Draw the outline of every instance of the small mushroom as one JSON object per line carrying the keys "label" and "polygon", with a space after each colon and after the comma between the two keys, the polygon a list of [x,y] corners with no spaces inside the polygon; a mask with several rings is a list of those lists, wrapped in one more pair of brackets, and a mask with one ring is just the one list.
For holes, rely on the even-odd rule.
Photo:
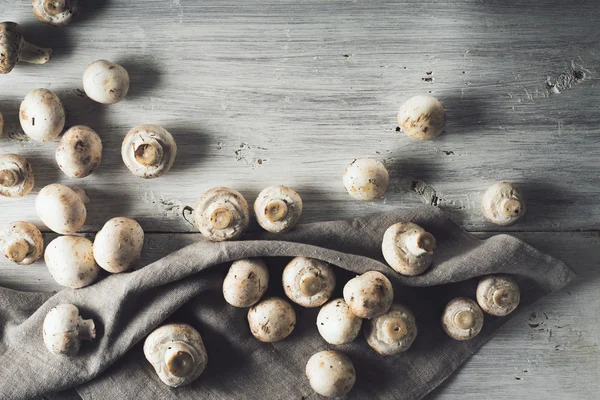
{"label": "small mushroom", "polygon": [[75,233],[84,225],[87,215],[85,204],[79,195],[71,189],[61,184],[52,184],[42,188],[36,198],[36,210],[39,217],[48,228],[55,232],[66,235]]}
{"label": "small mushroom", "polygon": [[83,87],[86,94],[89,98],[99,103],[106,104],[114,104],[119,102],[125,98],[128,92],[130,84],[130,78],[128,72],[120,65],[104,60],[98,60],[91,63],[86,69],[83,76]]}
{"label": "small mushroom", "polygon": [[63,105],[58,97],[54,93],[47,89],[36,89],[31,92],[25,97],[20,106],[19,118],[21,126],[25,134],[34,140],[45,142],[52,141],[60,135],[65,125],[66,113]]}
{"label": "small mushroom", "polygon": [[354,160],[344,172],[343,181],[345,188],[350,195],[354,198],[361,201],[369,201],[381,198],[385,193],[389,184],[389,173],[383,164],[378,160],[367,158]]}
{"label": "small mushroom", "polygon": [[2,22],[0,25],[0,74],[6,74],[12,71],[16,64],[20,61],[35,64],[44,64],[48,62],[52,55],[52,50],[48,48],[42,48],[26,42],[23,38],[21,27],[17,23],[11,22]]}
{"label": "small mushroom", "polygon": [[243,196],[238,192],[232,189],[221,187],[212,189],[204,193],[197,202],[194,209],[194,218],[195,224],[204,237],[212,241],[236,240],[249,225],[249,208],[247,203]]}
{"label": "small mushroom", "polygon": [[167,173],[172,166],[176,156],[177,150],[177,145],[171,134],[161,126],[148,124],[139,126],[128,132],[123,141],[121,150],[122,158],[126,166],[135,176],[147,179],[157,178]]}
{"label": "small mushroom", "polygon": [[320,395],[331,398],[343,396],[351,391],[356,381],[356,372],[352,362],[347,356],[342,353],[335,351],[322,351],[311,356],[306,365],[306,375],[313,390]]}
{"label": "small mushroom", "polygon": [[51,309],[44,319],[43,328],[43,340],[48,350],[53,354],[69,356],[74,356],[79,352],[82,340],[90,341],[96,338],[95,322],[91,319],[85,320],[79,315],[79,311],[77,307],[71,304],[60,304]]}
{"label": "small mushroom", "polygon": [[382,355],[394,355],[409,350],[417,335],[417,328],[414,316],[408,307],[398,304],[394,304],[386,313],[370,320],[365,329],[365,337],[368,344],[377,352]]}
{"label": "small mushroom", "polygon": [[297,192],[286,186],[271,186],[261,191],[258,196],[254,204],[254,210],[257,221],[264,230],[275,233],[284,232],[293,228],[297,223],[301,215],[303,207],[302,200]]}
{"label": "small mushroom", "polygon": [[393,301],[393,288],[388,278],[380,272],[374,271],[369,271],[352,279],[347,282],[343,289],[343,297],[353,313],[361,318],[372,318],[383,314],[388,311]]}
{"label": "small mushroom", "polygon": [[190,384],[198,378],[204,371],[207,365],[208,357],[202,338],[198,331],[186,324],[168,324],[155,329],[146,339],[143,348],[145,357],[152,365],[161,381],[165,384],[172,387],[178,387]]}
{"label": "small mushroom", "polygon": [[0,196],[12,198],[17,198],[25,196],[30,193],[34,186],[34,175],[32,167],[28,160],[21,156],[16,154],[5,154],[0,156]]}
{"label": "small mushroom", "polygon": [[510,276],[504,275],[497,275],[484,278],[479,282],[476,293],[476,297],[480,307],[486,312],[491,315],[498,316],[506,316],[516,309],[520,301],[520,290],[518,284]]}
{"label": "small mushroom", "polygon": [[339,345],[352,342],[358,335],[362,325],[362,319],[354,315],[346,303],[343,299],[336,299],[324,305],[320,310],[317,317],[317,324],[318,330],[324,340],[333,345]]}
{"label": "small mushroom", "polygon": [[284,290],[287,296],[294,302],[304,307],[311,308],[323,305],[330,297],[335,287],[335,275],[333,269],[326,263],[320,260],[302,257],[296,257],[286,266],[283,272],[282,279]]}
{"label": "small mushroom", "polygon": [[68,25],[76,19],[80,12],[79,0],[32,0],[33,11],[37,19],[41,22],[60,27]]}
{"label": "small mushroom", "polygon": [[37,261],[41,256],[43,252],[44,242],[41,232],[32,223],[17,221],[19,222],[13,222],[4,227],[0,231],[0,249],[5,256],[11,261],[21,265],[28,265]]}
{"label": "small mushroom", "polygon": [[56,151],[55,156],[59,168],[68,176],[74,178],[83,178],[88,176],[96,170],[101,163],[103,146],[100,138],[96,132],[90,128],[82,125],[78,125],[71,128],[65,132]]}
{"label": "small mushroom", "polygon": [[126,217],[117,217],[109,220],[97,234],[93,244],[93,251],[94,257],[99,266],[110,273],[120,273],[131,269],[134,265],[141,257],[141,253],[144,243],[144,232],[140,225],[134,220]]}
{"label": "small mushroom", "polygon": [[492,223],[501,226],[508,226],[513,224],[520,220],[525,215],[526,207],[522,192],[517,186],[509,182],[498,182],[490,187],[484,194],[482,202],[482,211],[484,216]]}
{"label": "small mushroom", "polygon": [[241,259],[233,262],[223,282],[223,294],[226,301],[232,306],[242,308],[249,307],[257,303],[266,291],[269,283],[269,272],[265,263],[259,259]]}
{"label": "small mushroom", "polygon": [[291,305],[286,301],[277,297],[272,297],[261,301],[257,304],[251,307],[248,312],[248,321],[251,332],[259,341],[269,343],[283,340],[291,334],[296,324],[296,315]]}
{"label": "small mushroom", "polygon": [[100,270],[94,259],[92,242],[88,239],[84,237],[70,236],[61,236],[50,242],[45,250],[44,257],[46,265],[51,275],[57,283],[63,286],[75,289],[81,288],[89,285],[93,283],[97,280]]}
{"label": "small mushroom", "polygon": [[454,339],[459,340],[469,340],[476,336],[482,329],[484,320],[484,316],[482,311],[475,301],[467,298],[455,298],[448,303],[443,312],[442,323],[443,328],[448,335]]}
{"label": "small mushroom", "polygon": [[407,100],[400,108],[397,118],[401,129],[413,140],[423,141],[433,139],[439,136],[444,129],[446,121],[445,109],[437,99],[431,96],[419,95]]}
{"label": "small mushroom", "polygon": [[389,227],[384,234],[382,245],[382,253],[387,263],[397,272],[403,275],[413,276],[421,274],[427,270],[431,264],[433,257],[433,252],[436,246],[436,241],[433,235],[427,232],[419,225],[409,222],[400,222]]}

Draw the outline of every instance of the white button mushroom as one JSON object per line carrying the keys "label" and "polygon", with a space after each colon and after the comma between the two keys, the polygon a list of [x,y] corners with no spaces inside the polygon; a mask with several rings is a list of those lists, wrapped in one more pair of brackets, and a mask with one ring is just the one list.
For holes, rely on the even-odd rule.
{"label": "white button mushroom", "polygon": [[90,341],[96,338],[95,322],[91,319],[85,320],[80,317],[78,308],[71,304],[60,304],[51,309],[45,318],[43,325],[43,340],[48,350],[54,354],[69,356],[74,356],[79,352],[82,340],[86,340]]}
{"label": "white button mushroom", "polygon": [[96,132],[90,128],[82,125],[78,125],[71,128],[65,132],[56,151],[55,156],[59,168],[68,176],[74,178],[83,178],[88,176],[97,169],[101,162],[102,156],[102,143],[100,138]]}
{"label": "white button mushroom", "polygon": [[398,304],[394,304],[386,313],[370,320],[365,328],[365,337],[368,344],[381,355],[394,355],[409,350],[417,335],[417,328],[414,316],[408,307]]}
{"label": "white button mushroom", "polygon": [[104,60],[98,60],[91,63],[86,69],[83,76],[83,87],[86,94],[90,99],[103,104],[114,104],[119,102],[124,99],[129,90],[130,80],[128,72],[120,65]]}
{"label": "white button mushroom", "polygon": [[45,263],[51,275],[57,283],[63,286],[75,289],[87,286],[95,282],[98,277],[100,270],[94,259],[92,242],[88,238],[73,236],[63,236],[55,239],[48,244],[44,254]]}
{"label": "white button mushroom", "polygon": [[442,325],[446,333],[455,340],[468,340],[476,336],[482,329],[484,320],[484,316],[482,311],[475,301],[467,298],[455,298],[448,303],[444,310],[442,320]]}
{"label": "white button mushroom", "polygon": [[94,241],[93,248],[93,253],[96,261],[101,268],[111,273],[120,273],[131,269],[134,265],[141,257],[141,253],[144,243],[144,232],[140,225],[134,220],[126,217],[117,217],[109,220],[97,234]]}
{"label": "white button mushroom", "polygon": [[419,95],[409,99],[401,106],[397,117],[400,127],[411,139],[420,141],[429,140],[438,137],[444,129],[446,121],[445,109],[437,99],[431,96]]}
{"label": "white button mushroom", "polygon": [[482,202],[482,211],[484,216],[492,223],[501,226],[508,226],[513,224],[520,220],[525,215],[526,207],[522,192],[517,186],[509,182],[498,182],[490,187],[484,194]]}
{"label": "white button mushroom", "polygon": [[141,178],[150,179],[157,178],[167,173],[173,165],[177,151],[177,145],[171,134],[161,126],[148,124],[136,127],[128,132],[123,141],[121,149],[122,159],[129,170],[136,176]]}
{"label": "white button mushroom", "polygon": [[414,276],[422,273],[430,267],[433,257],[433,252],[436,246],[436,241],[434,237],[431,233],[426,232],[423,228],[416,224],[408,222],[400,222],[389,227],[384,234],[382,245],[382,253],[387,263],[397,272],[403,275]]}
{"label": "white button mushroom", "polygon": [[287,296],[294,302],[304,307],[308,308],[321,306],[329,299],[335,287],[335,275],[333,269],[326,263],[322,261],[314,259],[302,257],[296,257],[286,266],[283,272],[282,279],[284,290]]}
{"label": "white button mushroom", "polygon": [[23,197],[30,193],[34,185],[34,175],[32,167],[28,160],[21,156],[16,154],[5,154],[0,156],[0,196],[14,198]]}
{"label": "white button mushroom", "polygon": [[484,278],[479,282],[476,293],[477,301],[482,309],[490,315],[499,316],[506,316],[516,309],[520,301],[520,290],[518,284],[510,277],[506,275],[498,275]]}
{"label": "white button mushroom", "polygon": [[282,340],[289,336],[294,329],[296,322],[296,315],[294,310],[288,302],[280,298],[275,297],[271,297],[260,302],[249,309],[248,314],[248,321],[251,332],[255,338],[262,342],[270,343]]}
{"label": "white button mushroom", "polygon": [[238,192],[232,189],[222,187],[212,189],[204,193],[197,202],[194,209],[194,218],[195,224],[204,237],[212,241],[236,240],[249,225],[249,207],[244,197]]}
{"label": "white button mushroom", "polygon": [[275,233],[284,232],[293,228],[297,223],[301,215],[303,206],[302,201],[298,193],[286,186],[270,186],[260,192],[254,204],[254,210],[257,221],[264,230]]}
{"label": "white button mushroom", "polygon": [[145,357],[152,365],[161,381],[165,384],[172,387],[178,387],[190,384],[203,373],[207,365],[208,357],[201,335],[192,326],[185,324],[169,324],[160,327],[153,331],[145,340],[143,349]]}
{"label": "white button mushroom", "polygon": [[313,355],[308,361],[306,367],[306,375],[313,390],[320,395],[331,398],[343,396],[351,391],[355,383],[356,377],[355,369],[351,360],[345,355],[336,351],[322,351]]}
{"label": "white button mushroom", "polygon": [[349,280],[343,288],[343,297],[353,313],[361,318],[372,318],[383,314],[388,311],[393,301],[393,288],[388,278],[379,272],[375,271],[370,271]]}
{"label": "white button mushroom", "polygon": [[320,310],[317,317],[317,324],[318,330],[324,340],[333,345],[339,345],[352,342],[358,335],[362,325],[362,319],[354,315],[346,303],[343,299],[336,299],[324,305]]}
{"label": "white button mushroom", "polygon": [[25,41],[22,34],[21,27],[17,24],[13,22],[2,22],[0,25],[0,74],[6,74],[12,71],[15,65],[21,61],[34,64],[44,64],[48,62],[52,55],[52,50],[48,48],[44,48],[33,45]]}
{"label": "white button mushroom", "polygon": [[266,291],[269,283],[269,272],[265,263],[259,259],[243,259],[233,262],[223,282],[223,294],[226,301],[232,306],[242,308],[249,307],[257,303]]}
{"label": "white button mushroom", "polygon": [[37,19],[41,22],[56,26],[66,26],[76,19],[79,14],[80,10],[79,0],[32,0],[33,11]]}
{"label": "white button mushroom", "polygon": [[42,234],[32,223],[17,221],[9,224],[0,230],[0,250],[10,261],[23,265],[28,265],[37,261],[41,256],[43,252],[44,242]]}
{"label": "white button mushroom", "polygon": [[83,201],[77,193],[71,189],[61,184],[52,184],[43,188],[36,197],[36,210],[39,217],[46,226],[53,231],[62,234],[71,234],[76,232],[84,225],[87,215],[86,207]]}
{"label": "white button mushroom", "polygon": [[389,184],[389,173],[383,164],[378,160],[366,158],[354,160],[346,169],[344,173],[343,180],[345,188],[350,195],[354,198],[361,201],[367,201],[379,199],[385,194]]}
{"label": "white button mushroom", "polygon": [[25,134],[34,140],[45,142],[52,141],[60,135],[65,125],[66,113],[63,105],[58,97],[54,93],[47,89],[36,89],[31,92],[25,97],[20,106],[19,118],[21,126]]}

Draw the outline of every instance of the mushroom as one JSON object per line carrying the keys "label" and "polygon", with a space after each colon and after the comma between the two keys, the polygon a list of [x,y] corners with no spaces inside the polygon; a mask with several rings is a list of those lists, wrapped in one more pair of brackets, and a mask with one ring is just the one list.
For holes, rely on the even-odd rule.
{"label": "mushroom", "polygon": [[317,328],[324,340],[333,345],[339,345],[352,342],[357,336],[362,326],[362,319],[353,314],[346,302],[341,298],[332,301],[324,305],[320,310],[317,317]]}
{"label": "mushroom", "polygon": [[161,126],[148,124],[139,126],[129,131],[123,141],[121,150],[122,158],[126,166],[135,176],[147,179],[157,178],[167,173],[170,169],[175,159],[177,151],[177,146],[171,134]]}
{"label": "mushroom", "polygon": [[306,375],[313,390],[320,395],[331,398],[343,396],[351,391],[355,383],[356,377],[356,372],[352,362],[347,356],[342,353],[335,351],[322,351],[311,356],[306,365]]}
{"label": "mushroom", "polygon": [[352,279],[347,282],[343,289],[343,297],[351,310],[355,315],[361,318],[372,318],[383,314],[388,311],[393,301],[393,288],[388,278],[380,272],[374,271],[369,271]]}
{"label": "mushroom", "polygon": [[65,132],[56,151],[55,156],[59,168],[68,176],[74,178],[83,178],[88,176],[97,169],[101,162],[103,145],[100,138],[96,132],[90,128],[82,125],[78,125],[71,128]]}
{"label": "mushroom", "polygon": [[284,290],[287,296],[294,302],[304,307],[311,308],[323,305],[330,297],[335,287],[336,280],[333,269],[326,263],[320,260],[302,257],[295,257],[284,269],[282,279]]}
{"label": "mushroom", "polygon": [[130,83],[130,78],[128,72],[120,65],[104,60],[98,60],[91,63],[86,69],[83,76],[83,87],[86,94],[90,99],[103,104],[114,104],[119,102],[124,99],[128,92]]}
{"label": "mushroom", "polygon": [[446,121],[445,109],[437,99],[431,96],[419,95],[407,100],[400,108],[397,118],[401,129],[413,140],[423,141],[433,139],[439,136],[444,129]]}
{"label": "mushroom", "polygon": [[417,328],[414,316],[408,307],[398,304],[393,304],[389,310],[384,314],[370,320],[365,329],[365,337],[368,344],[377,352],[382,355],[392,355],[407,351],[411,346],[417,335]]}
{"label": "mushroom", "polygon": [[346,190],[352,197],[358,200],[365,201],[376,200],[383,196],[387,189],[389,184],[389,175],[387,170],[383,164],[378,160],[367,158],[354,160],[345,170],[343,178],[343,182]]}
{"label": "mushroom", "polygon": [[0,156],[0,196],[12,198],[17,198],[25,196],[30,193],[34,186],[34,175],[32,167],[28,160],[21,156],[16,154],[5,154]]}
{"label": "mushroom", "polygon": [[484,194],[482,202],[482,207],[483,215],[492,223],[501,226],[508,226],[513,224],[520,220],[525,215],[526,207],[522,192],[517,186],[509,182],[498,182],[490,187]]}
{"label": "mushroom", "polygon": [[212,241],[236,240],[249,225],[249,208],[247,203],[243,196],[238,192],[232,189],[221,187],[209,190],[203,194],[197,202],[194,209],[194,218],[195,224],[204,237]]}
{"label": "mushroom", "polygon": [[54,93],[47,89],[36,89],[31,92],[25,97],[20,106],[19,118],[21,126],[25,134],[34,140],[45,142],[52,141],[60,135],[65,125],[66,113],[63,105],[58,97]]}
{"label": "mushroom", "polygon": [[21,27],[17,23],[11,22],[2,22],[0,25],[0,74],[6,74],[12,71],[15,65],[21,61],[34,64],[44,64],[48,62],[52,55],[52,49],[39,47],[26,42],[23,38]]}
{"label": "mushroom", "polygon": [[99,266],[110,273],[120,273],[131,269],[134,265],[141,257],[141,253],[144,242],[144,232],[140,225],[134,220],[126,217],[117,217],[109,220],[97,234],[93,244],[93,251],[94,257]]}
{"label": "mushroom", "polygon": [[442,323],[443,328],[448,335],[454,339],[459,340],[468,340],[474,337],[481,331],[484,320],[484,316],[482,311],[475,301],[467,298],[455,298],[448,303],[443,312]]}
{"label": "mushroom", "polygon": [[186,324],[168,324],[155,329],[146,339],[143,348],[145,357],[152,365],[161,381],[168,386],[177,387],[190,384],[202,374],[207,366],[208,356],[201,336],[197,330]]}
{"label": "mushroom", "polygon": [[96,338],[95,322],[91,319],[85,320],[79,315],[79,311],[77,307],[71,304],[60,304],[51,309],[45,317],[43,325],[43,340],[48,350],[54,354],[69,356],[74,356],[79,352],[82,340],[86,340],[90,341]]}
{"label": "mushroom", "polygon": [[292,189],[288,187],[280,185],[281,186],[271,186],[261,191],[258,196],[254,204],[254,210],[257,221],[262,228],[273,233],[285,232],[293,228],[297,223],[302,213],[303,206],[301,197]]}
{"label": "mushroom", "polygon": [[81,197],[73,190],[61,184],[51,184],[43,188],[38,194],[36,198],[36,210],[39,217],[46,226],[53,231],[64,235],[75,233],[84,225],[87,215],[86,207]]}
{"label": "mushroom", "polygon": [[41,22],[60,27],[68,25],[76,19],[79,14],[80,10],[79,0],[33,0],[32,3],[33,11],[37,19]]}
{"label": "mushroom", "polygon": [[50,242],[45,250],[44,257],[46,265],[51,275],[58,284],[74,289],[85,287],[95,282],[98,277],[100,270],[94,259],[92,242],[88,239],[84,237],[72,236],[61,236]]}
{"label": "mushroom", "polygon": [[269,283],[269,272],[265,263],[259,259],[241,259],[233,262],[223,282],[223,294],[226,301],[232,306],[242,308],[249,307],[257,303],[266,291]]}
{"label": "mushroom", "polygon": [[397,272],[403,275],[414,276],[422,273],[430,267],[433,257],[433,252],[436,246],[436,241],[433,235],[427,232],[417,224],[409,222],[400,222],[389,227],[384,234],[382,245],[382,253],[387,263]]}
{"label": "mushroom", "polygon": [[260,302],[249,309],[248,314],[248,321],[251,332],[259,341],[269,343],[283,340],[291,334],[296,324],[296,315],[291,305],[286,301],[277,297],[271,297]]}
{"label": "mushroom", "polygon": [[0,249],[5,256],[11,261],[21,265],[28,265],[37,261],[41,256],[43,252],[44,242],[42,234],[37,227],[30,223],[18,221],[9,224],[0,230]]}
{"label": "mushroom", "polygon": [[482,309],[489,314],[496,316],[506,316],[516,309],[520,301],[520,290],[518,284],[510,276],[504,275],[498,275],[485,277],[479,282],[476,293],[477,302]]}

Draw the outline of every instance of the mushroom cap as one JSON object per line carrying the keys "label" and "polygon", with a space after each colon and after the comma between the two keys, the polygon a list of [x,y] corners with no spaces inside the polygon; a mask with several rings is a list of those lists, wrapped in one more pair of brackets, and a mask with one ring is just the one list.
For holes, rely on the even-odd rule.
{"label": "mushroom cap", "polygon": [[254,204],[254,210],[257,221],[262,228],[273,233],[285,232],[291,229],[297,224],[302,212],[303,206],[301,197],[292,189],[286,186],[278,185],[280,186],[271,186],[264,189],[260,192]]}
{"label": "mushroom cap", "polygon": [[58,96],[48,89],[36,89],[31,92],[25,97],[20,106],[19,119],[24,133],[32,139],[38,141],[45,142],[52,141],[60,135],[64,127],[66,118],[66,113],[63,105]]}
{"label": "mushroom cap", "polygon": [[177,145],[171,134],[165,129],[157,125],[147,124],[136,127],[128,132],[123,141],[121,150],[122,158],[126,166],[135,176],[147,179],[157,178],[167,173],[173,165],[177,151]]}
{"label": "mushroom cap", "polygon": [[59,304],[50,310],[44,319],[43,328],[43,339],[46,346],[51,353],[63,355],[72,356],[78,353],[82,339],[91,340],[96,337],[95,325],[92,320],[83,320],[79,315],[79,311],[77,307],[71,304]]}
{"label": "mushroom cap", "polygon": [[223,294],[226,301],[232,306],[241,308],[250,307],[259,301],[266,291],[269,283],[269,272],[265,263],[260,259],[241,259],[233,262],[223,282]]}
{"label": "mushroom cap", "polygon": [[45,262],[51,275],[57,283],[63,286],[75,289],[81,288],[89,285],[95,282],[98,277],[100,270],[94,259],[93,250],[93,243],[88,239],[84,237],[72,236],[62,236],[55,239],[49,243],[45,251],[44,256]]}
{"label": "mushroom cap", "polygon": [[304,307],[308,308],[321,306],[330,298],[335,286],[336,281],[334,271],[326,262],[314,259],[303,257],[296,257],[288,263],[283,272],[282,279],[284,290],[289,299]]}
{"label": "mushroom cap", "polygon": [[442,324],[443,328],[448,335],[454,339],[459,340],[468,340],[476,336],[481,330],[483,326],[484,318],[483,312],[476,302],[470,299],[458,297],[450,301],[445,308],[442,319]]}
{"label": "mushroom cap", "polygon": [[313,390],[319,394],[326,397],[339,397],[345,395],[353,388],[356,378],[356,372],[352,362],[346,355],[336,351],[322,351],[311,356],[306,365],[306,375]]}
{"label": "mushroom cap", "polygon": [[134,265],[141,257],[141,253],[144,243],[144,232],[140,225],[134,219],[123,217],[117,217],[109,220],[97,234],[93,244],[93,251],[94,257],[98,265],[103,269],[111,273],[120,273],[131,269]]}
{"label": "mushroom cap", "polygon": [[[4,255],[12,261],[22,265],[28,265],[37,261],[43,253],[44,243],[43,237],[39,229],[32,224],[27,222],[18,221],[12,222],[0,230],[0,249]],[[21,242],[25,246],[19,246]],[[15,244],[19,247],[15,248]],[[19,252],[23,254],[18,255]]]}
{"label": "mushroom cap", "polygon": [[83,87],[86,94],[90,99],[103,104],[114,104],[119,102],[124,99],[128,92],[130,84],[130,78],[128,73],[122,66],[106,60],[98,60],[91,63],[86,69],[83,75]]}
{"label": "mushroom cap", "polygon": [[372,318],[383,314],[388,311],[392,304],[393,300],[393,288],[388,278],[384,275],[377,271],[369,271],[352,279],[347,282],[343,289],[343,296],[345,301],[353,313],[361,318]]}
{"label": "mushroom cap", "polygon": [[392,355],[404,352],[410,348],[417,335],[417,326],[414,316],[408,307],[398,304],[393,304],[389,310],[384,314],[370,320],[364,330],[366,341],[377,352],[382,355]]}
{"label": "mushroom cap", "polygon": [[32,0],[33,11],[37,19],[41,22],[56,26],[66,26],[76,19],[80,12],[79,0]]}
{"label": "mushroom cap", "polygon": [[445,109],[437,99],[431,96],[419,95],[409,99],[401,106],[397,116],[398,122],[402,130],[412,139],[420,141],[429,140],[438,137],[444,129],[446,121]]}
{"label": "mushroom cap", "polygon": [[343,181],[345,188],[350,195],[357,200],[366,201],[375,200],[381,198],[385,193],[389,184],[389,173],[383,164],[377,160],[369,158],[362,158],[354,161],[348,166],[344,172]]}
{"label": "mushroom cap", "polygon": [[197,202],[194,209],[194,218],[195,224],[204,237],[212,241],[236,240],[249,225],[249,208],[245,199],[237,190],[221,187],[208,190],[202,195]]}
{"label": "mushroom cap", "polygon": [[436,243],[435,238],[418,225],[410,222],[400,222],[389,227],[385,232],[382,243],[382,253],[387,263],[397,272],[403,275],[412,276],[418,275],[426,271],[432,263],[433,257],[433,253]]}
{"label": "mushroom cap", "polygon": [[323,306],[320,310],[317,317],[317,324],[318,330],[324,340],[333,345],[339,345],[352,342],[359,334],[362,324],[362,319],[354,315],[344,300],[340,298],[331,301]]}
{"label": "mushroom cap", "polygon": [[25,196],[30,193],[34,186],[34,175],[32,167],[28,160],[21,156],[16,154],[5,154],[0,156],[0,196],[12,198],[16,198]]}
{"label": "mushroom cap", "polygon": [[19,56],[23,45],[23,40],[21,27],[17,24],[13,22],[2,22],[0,25],[0,74],[6,74],[12,71],[12,70],[19,60]]}
{"label": "mushroom cap", "polygon": [[201,335],[192,326],[185,324],[168,324],[160,327],[153,331],[145,340],[143,349],[146,359],[151,363],[162,382],[167,385],[173,387],[183,386],[191,383],[203,373],[207,365],[208,357]]}
{"label": "mushroom cap", "polygon": [[71,189],[61,184],[51,184],[43,188],[38,194],[36,198],[36,210],[39,217],[46,226],[53,231],[62,234],[71,234],[76,232],[84,225],[87,215],[86,208],[81,198]]}
{"label": "mushroom cap", "polygon": [[496,316],[506,316],[516,309],[520,301],[520,290],[518,285],[513,278],[507,275],[497,275],[483,278],[479,283],[477,288],[476,295],[477,301],[480,307],[488,314]]}
{"label": "mushroom cap", "polygon": [[288,302],[278,297],[272,297],[261,301],[257,304],[251,307],[248,312],[248,320],[251,332],[259,341],[269,343],[283,340],[291,334],[296,324],[296,315],[294,310]]}
{"label": "mushroom cap", "polygon": [[74,178],[83,178],[88,176],[97,169],[101,162],[103,148],[101,139],[95,131],[88,127],[82,125],[78,125],[71,128],[65,132],[56,151],[55,156],[59,168],[68,176]]}
{"label": "mushroom cap", "polygon": [[482,211],[484,216],[492,223],[501,226],[509,226],[520,220],[526,214],[526,206],[522,191],[515,184],[508,182],[498,182],[491,186],[485,193],[482,200]]}

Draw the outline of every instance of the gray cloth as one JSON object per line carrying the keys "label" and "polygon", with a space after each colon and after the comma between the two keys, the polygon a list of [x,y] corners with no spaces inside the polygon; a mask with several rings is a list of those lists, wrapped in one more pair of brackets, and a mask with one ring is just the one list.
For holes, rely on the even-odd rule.
{"label": "gray cloth", "polygon": [[[563,263],[510,236],[500,234],[482,242],[463,230],[437,208],[423,207],[417,209],[376,215],[352,220],[301,225],[288,234],[251,234],[242,241],[217,243],[202,241],[186,247],[134,272],[109,276],[92,286],[77,290],[64,290],[54,295],[0,289],[0,391],[2,399],[25,399],[74,387],[82,399],[317,399],[305,378],[304,369],[309,356],[321,350],[335,348],[351,357],[357,372],[357,382],[348,399],[418,399],[434,389],[477,349],[508,319],[486,315],[483,330],[476,338],[466,342],[453,341],[441,330],[440,317],[446,302],[457,296],[475,297],[477,277],[493,273],[508,273],[514,276],[522,290],[521,304],[515,313],[547,294],[564,286],[575,274]],[[250,333],[246,318],[247,310],[231,307],[222,299],[221,284],[231,260],[265,256],[272,272],[268,295],[284,296],[280,282],[282,269],[293,255],[317,258],[337,266],[338,283],[334,296],[340,297],[344,281],[358,274],[375,269],[387,275],[394,284],[395,301],[409,306],[415,314],[419,333],[408,353],[384,358],[375,353],[361,336],[352,343],[340,346],[329,345],[320,336],[316,327],[317,309],[306,309],[296,306],[297,326],[291,336],[280,342],[269,344],[259,342]],[[209,356],[208,367],[202,376],[190,386],[173,389],[162,384],[141,351],[144,338],[156,327],[166,321],[190,323],[202,334]],[[399,221],[414,221],[436,236],[438,244],[432,268],[420,277],[401,277],[384,263],[380,250],[383,233],[388,226]],[[47,312],[59,303],[71,303],[79,307],[83,316],[95,320],[99,335],[95,342],[86,342],[78,356],[69,358],[52,355],[45,348],[42,339],[42,322]]]}

